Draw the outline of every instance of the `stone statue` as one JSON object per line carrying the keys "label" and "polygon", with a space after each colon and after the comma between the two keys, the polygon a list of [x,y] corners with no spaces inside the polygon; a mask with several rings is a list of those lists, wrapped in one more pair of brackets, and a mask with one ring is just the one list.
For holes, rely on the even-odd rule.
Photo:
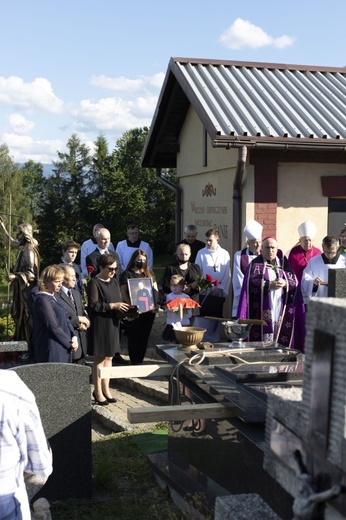
{"label": "stone statue", "polygon": [[49,502],[44,498],[39,498],[34,502],[32,507],[33,507],[34,512],[31,516],[31,520],[52,520],[52,516],[51,515]]}
{"label": "stone statue", "polygon": [[321,512],[319,509],[319,505],[324,503],[339,495],[341,492],[341,486],[335,485],[329,489],[319,492],[318,492],[310,474],[308,474],[305,466],[302,460],[299,450],[294,451],[294,457],[297,467],[297,475],[299,479],[298,491],[299,495],[295,497],[292,509],[294,514],[293,520],[317,520],[321,518]]}
{"label": "stone statue", "polygon": [[19,225],[17,231],[16,239],[13,239],[7,231],[2,217],[0,217],[0,225],[5,235],[10,242],[11,246],[18,247],[19,251],[15,265],[13,269],[13,273],[8,272],[6,276],[7,281],[11,282],[13,293],[11,313],[13,319],[15,323],[15,332],[14,341],[27,341],[29,349],[29,355],[32,355],[31,335],[32,325],[32,320],[28,306],[28,296],[33,286],[37,284],[39,273],[40,259],[38,249],[38,243],[33,237],[33,232],[31,224],[25,223]]}

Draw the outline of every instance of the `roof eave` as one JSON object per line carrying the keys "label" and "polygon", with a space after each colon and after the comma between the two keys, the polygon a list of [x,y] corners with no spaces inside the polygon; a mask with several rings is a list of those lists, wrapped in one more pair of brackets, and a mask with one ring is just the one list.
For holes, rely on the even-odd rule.
{"label": "roof eave", "polygon": [[212,146],[216,148],[220,147],[227,148],[236,148],[244,146],[251,148],[269,148],[279,150],[279,149],[284,150],[305,149],[330,151],[332,150],[346,152],[346,139],[333,139],[305,138],[299,137],[295,138],[283,137],[285,138],[274,137],[240,136],[217,135],[212,140]]}

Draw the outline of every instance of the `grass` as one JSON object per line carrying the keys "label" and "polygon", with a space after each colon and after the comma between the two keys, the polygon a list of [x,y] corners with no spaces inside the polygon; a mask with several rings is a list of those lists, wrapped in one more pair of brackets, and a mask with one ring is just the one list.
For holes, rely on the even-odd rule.
{"label": "grass", "polygon": [[174,505],[170,498],[168,490],[160,488],[156,482],[153,472],[146,458],[140,451],[132,439],[132,435],[127,432],[109,434],[104,439],[93,442],[93,455],[94,495],[92,499],[67,500],[63,502],[51,502],[51,511],[53,520],[116,520],[133,520],[150,518],[152,520],[182,520],[186,518]]}

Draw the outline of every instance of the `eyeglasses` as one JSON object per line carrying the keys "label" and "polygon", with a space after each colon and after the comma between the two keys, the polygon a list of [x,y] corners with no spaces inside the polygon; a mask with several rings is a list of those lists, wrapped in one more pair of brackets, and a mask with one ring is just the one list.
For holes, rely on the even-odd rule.
{"label": "eyeglasses", "polygon": [[105,268],[110,272],[116,272],[117,270],[117,268],[111,267],[106,266]]}

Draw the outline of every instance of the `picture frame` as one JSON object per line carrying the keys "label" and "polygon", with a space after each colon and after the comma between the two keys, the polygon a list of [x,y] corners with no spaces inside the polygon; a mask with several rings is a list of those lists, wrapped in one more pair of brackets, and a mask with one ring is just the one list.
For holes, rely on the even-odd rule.
{"label": "picture frame", "polygon": [[134,305],[138,307],[138,313],[140,314],[151,311],[155,309],[155,304],[153,291],[152,280],[149,276],[144,278],[136,278],[128,279],[128,286],[131,305]]}

